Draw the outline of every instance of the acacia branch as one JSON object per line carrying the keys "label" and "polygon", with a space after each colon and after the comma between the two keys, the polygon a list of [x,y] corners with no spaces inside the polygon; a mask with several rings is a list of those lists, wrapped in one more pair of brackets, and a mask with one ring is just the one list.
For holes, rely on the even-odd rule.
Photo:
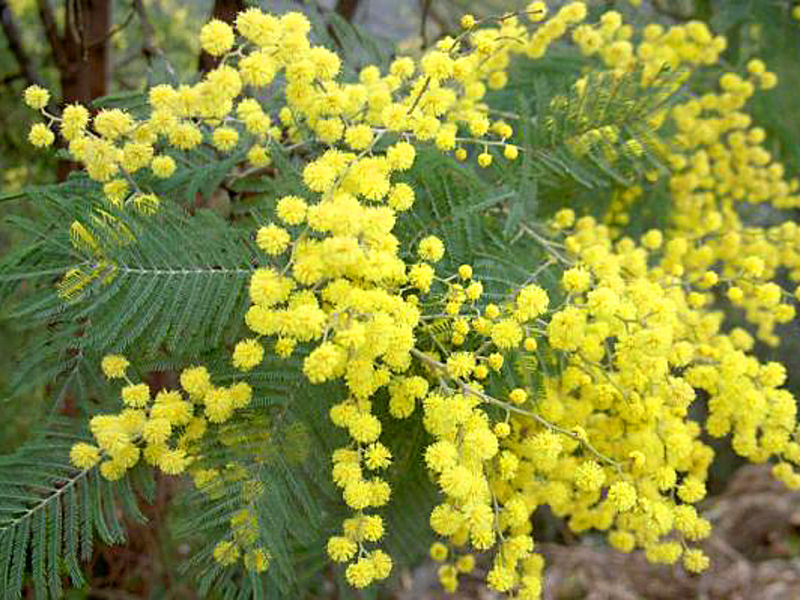
{"label": "acacia branch", "polygon": [[147,61],[150,62],[153,56],[160,53],[160,50],[153,44],[154,28],[150,21],[145,7],[142,0],[133,0],[133,8],[139,18],[142,38],[142,46],[141,51]]}
{"label": "acacia branch", "polygon": [[[8,42],[9,48],[20,66],[21,76],[30,84],[35,84],[44,87],[43,81],[35,70],[31,61],[22,44],[21,34],[12,12],[8,4],[7,0],[0,0],[0,23]],[[6,77],[4,83],[10,78]]]}
{"label": "acacia branch", "polygon": [[360,0],[338,0],[335,7],[334,11],[349,22],[352,22],[358,8]]}

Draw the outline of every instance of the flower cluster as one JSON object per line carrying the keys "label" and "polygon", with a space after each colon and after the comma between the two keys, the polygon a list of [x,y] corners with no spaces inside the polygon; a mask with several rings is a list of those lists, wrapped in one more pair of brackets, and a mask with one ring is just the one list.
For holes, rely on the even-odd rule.
{"label": "flower cluster", "polygon": [[102,360],[102,370],[108,379],[122,379],[125,383],[119,392],[124,408],[119,414],[97,415],[90,420],[90,428],[97,445],[78,443],[72,448],[71,459],[74,465],[83,469],[91,468],[98,464],[102,475],[111,481],[119,479],[143,457],[146,462],[171,475],[176,475],[185,471],[193,459],[192,445],[204,435],[209,423],[222,423],[231,418],[235,410],[247,406],[251,400],[252,390],[246,382],[239,382],[230,387],[215,387],[206,368],[201,366],[187,368],[180,375],[181,390],[161,390],[153,396],[148,383],[133,383],[126,374],[130,363],[124,356],[108,355]]}
{"label": "flower cluster", "polygon": [[[496,145],[510,161],[519,153],[510,124],[491,120],[485,90],[503,88],[513,53],[535,60],[567,33],[583,53],[598,60],[602,80],[611,86],[633,73],[643,94],[658,89],[664,67],[681,74],[659,93],[671,94],[699,67],[716,64],[726,43],[701,23],[645,27],[641,37],[612,10],[596,24],[582,24],[588,11],[582,2],[569,2],[548,18],[546,3],[534,2],[524,11],[532,30],[515,14],[483,23],[466,14],[461,35],[442,40],[418,61],[398,57],[385,73],[370,65],[345,83],[338,55],[309,41],[310,23],[299,12],[276,17],[251,8],[237,16],[235,27],[213,20],[200,33],[202,48],[221,61],[195,86],[157,86],[149,92],[150,114],[140,121],[117,109],[92,116],[82,107],[68,107],[59,119],[47,114],[48,92],[31,87],[25,101],[49,118],[113,204],[131,203],[148,213],[159,201],[133,175],[148,168],[154,177],[171,177],[182,154],[207,144],[221,155],[240,152],[247,166],[265,166],[275,145],[310,148],[301,175],[303,189],[276,199],[273,218],[253,232],[263,258],[249,280],[248,338],[237,342],[230,359],[244,380],[270,355],[302,354],[302,372],[311,384],[340,381],[347,393],[329,406],[330,421],[347,434],[347,443],[333,452],[331,475],[350,513],[326,545],[330,559],[343,565],[347,582],[359,589],[390,576],[393,560],[379,545],[386,532],[381,510],[392,500],[388,474],[393,458],[383,419],[405,420],[418,410],[430,441],[421,458],[441,494],[429,521],[439,540],[429,549],[444,588],[454,591],[460,575],[474,570],[474,552],[493,552],[487,586],[521,600],[541,596],[543,560],[535,551],[531,515],[546,505],[576,533],[599,529],[620,552],[643,549],[649,560],[702,572],[710,562],[700,546],[711,527],[696,506],[704,497],[713,452],[702,436],[730,436],[734,451],[753,462],[775,461],[774,474],[792,488],[800,488],[800,458],[795,399],[782,387],[787,371],[777,363],[761,363],[751,353],[755,338],[741,327],[728,328],[712,302],[723,295],[758,327],[757,338],[775,344],[774,326],[792,320],[800,293],[790,294],[773,281],[781,268],[800,280],[800,231],[791,222],[767,229],[747,225],[736,210],[740,202],[763,203],[779,209],[798,207],[797,187],[764,147],[765,131],[753,126],[743,107],[756,90],[775,86],[776,78],[758,59],[747,64],[748,75],[720,75],[719,90],[656,111],[647,128],[675,132],[658,148],[674,207],[669,227],[632,239],[622,234],[632,205],[643,200],[662,174],[649,172],[636,186],[617,189],[604,221],[560,209],[548,225],[526,221],[519,234],[546,253],[561,282],[546,291],[534,275],[500,301],[488,302],[477,268],[465,263],[450,275],[436,268],[449,249],[433,234],[403,249],[394,226],[412,210],[417,192],[402,177],[416,162],[418,143],[429,143],[464,160],[467,143],[483,146],[476,163],[487,168]],[[222,481],[241,481],[243,505],[212,553],[223,566],[243,559],[247,569],[263,571],[271,555],[260,544],[254,499],[260,486],[242,467],[204,468],[193,444],[210,425],[221,426],[250,401],[251,388],[243,381],[230,387],[215,387],[204,367],[190,367],[180,374],[181,390],[152,391],[127,379],[128,360],[109,355],[101,365],[108,378],[124,378],[122,413],[95,417],[90,424],[97,443],[75,445],[73,463],[118,480],[140,457],[171,475],[189,469],[197,487],[214,498]],[[610,124],[582,132],[565,144],[577,156],[601,147],[611,154],[623,134]],[[283,103],[274,115],[255,97],[280,85]],[[99,256],[91,234],[73,225],[73,244]],[[54,140],[49,125],[38,124],[30,140],[43,147]],[[703,419],[688,418],[700,390],[709,410]],[[646,150],[635,136],[621,142],[632,157]],[[575,83],[577,96],[588,94],[587,78]]]}

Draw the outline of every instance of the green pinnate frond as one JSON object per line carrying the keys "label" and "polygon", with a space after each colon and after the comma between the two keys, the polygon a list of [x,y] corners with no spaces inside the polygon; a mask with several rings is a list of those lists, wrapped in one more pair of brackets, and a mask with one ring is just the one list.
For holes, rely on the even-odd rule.
{"label": "green pinnate frond", "polygon": [[29,564],[37,597],[60,598],[62,591],[62,575],[66,572],[74,585],[81,586],[84,582],[80,561],[90,559],[95,531],[106,544],[122,543],[125,537],[117,509],[122,506],[129,517],[142,522],[144,518],[138,507],[131,481],[111,482],[101,478],[96,468],[79,469],[70,464],[69,453],[72,444],[89,439],[67,421],[55,420],[37,436],[12,454],[0,457],[0,588],[3,600],[20,598],[24,576]]}

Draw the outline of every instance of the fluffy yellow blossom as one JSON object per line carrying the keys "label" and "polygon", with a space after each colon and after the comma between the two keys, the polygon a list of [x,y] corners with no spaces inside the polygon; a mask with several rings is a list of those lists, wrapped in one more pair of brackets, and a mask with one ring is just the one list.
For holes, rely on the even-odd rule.
{"label": "fluffy yellow blossom", "polygon": [[119,355],[107,355],[102,359],[101,366],[102,370],[105,376],[110,379],[124,377],[127,368],[130,364],[128,360],[123,356]]}
{"label": "fluffy yellow blossom", "polygon": [[203,49],[213,56],[220,56],[226,53],[233,47],[234,41],[234,33],[231,27],[226,23],[217,19],[213,19],[202,27],[200,34],[200,42]]}
{"label": "fluffy yellow blossom", "polygon": [[632,509],[636,503],[637,497],[636,489],[629,482],[619,482],[612,484],[608,491],[608,501],[617,512],[626,512]]}
{"label": "fluffy yellow blossom", "polygon": [[605,481],[605,474],[600,465],[595,461],[589,461],[582,462],[575,470],[575,485],[582,490],[589,492],[599,490],[603,485]]}
{"label": "fluffy yellow blossom", "polygon": [[256,242],[259,248],[269,255],[277,255],[283,253],[287,248],[291,238],[286,230],[273,224],[259,228],[256,237]]}
{"label": "fluffy yellow blossom", "polygon": [[88,469],[94,467],[100,460],[100,449],[90,444],[84,443],[77,443],[70,449],[70,460],[73,465],[81,469]]}
{"label": "fluffy yellow blossom", "polygon": [[123,402],[128,406],[134,408],[140,408],[146,406],[150,400],[150,391],[148,385],[143,383],[141,384],[131,384],[123,387],[121,392]]}
{"label": "fluffy yellow blossom", "polygon": [[428,236],[419,242],[418,249],[418,255],[424,260],[432,262],[438,262],[444,255],[445,250],[442,241],[438,238],[434,236]]}
{"label": "fluffy yellow blossom", "polygon": [[332,560],[336,562],[345,562],[350,560],[355,554],[357,550],[356,542],[346,537],[334,536],[329,539],[327,545],[327,551]]}
{"label": "fluffy yellow blossom", "polygon": [[31,144],[37,147],[42,148],[50,146],[55,141],[55,136],[48,126],[42,123],[37,123],[32,126],[29,133],[28,138]]}
{"label": "fluffy yellow blossom", "polygon": [[32,85],[24,90],[24,100],[27,105],[32,108],[38,110],[46,107],[50,98],[49,92],[45,89],[37,85]]}

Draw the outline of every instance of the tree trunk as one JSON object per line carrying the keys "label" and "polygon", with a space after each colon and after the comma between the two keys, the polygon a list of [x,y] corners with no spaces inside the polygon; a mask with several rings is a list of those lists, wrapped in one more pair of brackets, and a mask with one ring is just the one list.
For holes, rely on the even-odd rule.
{"label": "tree trunk", "polygon": [[[53,47],[60,78],[63,104],[80,103],[88,106],[93,100],[108,94],[109,60],[108,37],[111,30],[112,16],[111,0],[69,0],[66,5],[65,25],[63,34]],[[58,169],[58,179],[63,180],[70,171],[75,169],[76,164],[61,160]]]}

